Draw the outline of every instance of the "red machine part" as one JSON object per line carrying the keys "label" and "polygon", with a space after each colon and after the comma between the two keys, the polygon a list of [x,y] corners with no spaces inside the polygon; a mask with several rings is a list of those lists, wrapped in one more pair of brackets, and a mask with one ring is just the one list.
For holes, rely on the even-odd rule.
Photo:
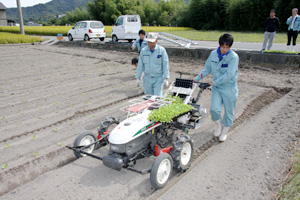
{"label": "red machine part", "polygon": [[[97,137],[98,141],[99,140],[101,139],[100,130]],[[109,133],[109,131],[108,131],[102,133],[105,135]]]}
{"label": "red machine part", "polygon": [[157,156],[161,154],[159,153],[166,153],[170,154],[171,150],[172,152],[173,146],[166,147],[161,149],[159,149],[158,145],[155,145],[155,149],[154,156]]}

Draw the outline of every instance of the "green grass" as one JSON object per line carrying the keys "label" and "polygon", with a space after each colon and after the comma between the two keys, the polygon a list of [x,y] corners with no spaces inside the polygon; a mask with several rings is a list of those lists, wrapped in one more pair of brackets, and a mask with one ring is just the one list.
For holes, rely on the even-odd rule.
{"label": "green grass", "polygon": [[[70,26],[25,26],[24,29],[26,35],[40,35],[55,36],[59,33],[62,33],[63,35],[67,35],[68,30],[72,29],[71,28]],[[20,32],[20,28],[18,27],[13,27],[9,26],[5,27],[1,26],[3,27],[0,27],[0,32],[21,33]]]}
{"label": "green grass", "polygon": [[[141,27],[147,32],[166,32],[182,37],[193,40],[208,41],[218,41],[219,37],[227,31],[201,31],[195,30],[191,28],[177,27],[162,27],[145,26]],[[56,36],[59,32],[66,36],[68,31],[73,27],[71,26],[47,26],[35,27],[25,26],[24,28],[26,35],[43,35]],[[228,33],[232,34],[235,42],[245,42],[258,43],[262,43],[264,39],[264,33],[250,32],[229,32]],[[274,40],[275,43],[286,43],[287,38],[286,33],[277,33]],[[19,27],[0,27],[0,32],[4,32],[19,33],[20,31]],[[107,37],[110,37],[112,29],[112,26],[105,26],[106,33]]]}
{"label": "green grass", "polygon": [[268,53],[276,53],[291,54],[298,54],[298,52],[296,51],[290,51],[276,50],[266,50],[263,52]]}
{"label": "green grass", "polygon": [[[68,31],[73,27],[71,26],[25,26],[24,28],[25,34],[30,35],[40,35],[55,36],[59,33],[64,34],[62,35],[67,36]],[[146,30],[145,31],[149,32],[153,32],[182,31],[189,31],[193,30],[192,28],[176,27],[141,27]],[[0,26],[0,32],[20,33],[20,28],[18,27],[12,27],[8,26],[4,27],[5,26]],[[113,26],[105,26],[107,37],[110,37],[112,29]]]}
{"label": "green grass", "polygon": [[300,198],[300,155],[298,154],[297,153],[296,158],[290,173],[289,176],[289,178],[286,184],[280,192],[277,199],[284,200],[288,199],[289,200],[299,200]]}
{"label": "green grass", "polygon": [[[221,31],[203,31],[193,30],[190,30],[186,31],[165,31],[172,34],[188,39],[192,40],[209,41],[218,41],[219,37],[223,34],[225,33],[229,33],[233,35],[235,43],[236,42],[244,42],[259,43],[263,43],[264,39],[264,33],[250,32],[241,32]],[[285,33],[276,33],[276,35],[274,41],[276,43],[286,43],[287,39],[287,37]]]}
{"label": "green grass", "polygon": [[38,42],[40,41],[38,37],[35,37],[24,35],[9,33],[4,33],[0,32],[0,44],[5,44],[22,43],[27,43]]}

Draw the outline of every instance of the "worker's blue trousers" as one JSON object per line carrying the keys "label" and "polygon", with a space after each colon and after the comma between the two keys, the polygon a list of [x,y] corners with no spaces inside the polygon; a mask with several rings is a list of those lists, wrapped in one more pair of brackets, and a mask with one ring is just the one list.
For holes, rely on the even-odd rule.
{"label": "worker's blue trousers", "polygon": [[153,95],[162,96],[163,94],[163,82],[164,80],[162,76],[160,77],[155,77],[145,74],[144,79],[143,77],[144,94],[147,95]]}
{"label": "worker's blue trousers", "polygon": [[210,110],[213,122],[218,120],[221,119],[221,113],[223,105],[224,105],[224,113],[222,122],[225,127],[229,127],[232,126],[234,118],[234,112],[236,105],[238,94],[238,89],[237,84],[232,84],[228,83],[223,87],[218,87],[212,86],[211,106]]}

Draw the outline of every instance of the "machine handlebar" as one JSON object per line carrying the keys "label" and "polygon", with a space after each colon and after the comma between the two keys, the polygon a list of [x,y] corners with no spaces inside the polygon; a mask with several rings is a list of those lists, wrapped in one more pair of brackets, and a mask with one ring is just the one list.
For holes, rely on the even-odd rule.
{"label": "machine handlebar", "polygon": [[199,81],[193,83],[198,83],[200,88],[203,90],[207,89],[211,89],[208,87],[212,86],[208,83],[202,82],[197,82]]}

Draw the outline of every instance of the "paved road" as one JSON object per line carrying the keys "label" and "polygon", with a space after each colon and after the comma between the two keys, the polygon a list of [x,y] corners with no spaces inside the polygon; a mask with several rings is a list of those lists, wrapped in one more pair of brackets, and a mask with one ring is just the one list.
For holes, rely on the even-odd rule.
{"label": "paved road", "polygon": [[[233,50],[243,50],[256,51],[260,51],[262,47],[262,43],[256,43],[238,42],[234,42],[233,46],[232,47]],[[195,41],[199,44],[195,45],[191,45],[190,48],[209,48],[214,49],[218,47],[218,42],[216,41]],[[159,38],[158,42],[161,46],[168,47],[181,47],[180,45],[173,43],[160,39]],[[276,43],[274,43],[271,49],[274,50],[286,50],[286,44]],[[43,36],[43,38],[55,39],[57,37],[51,36]],[[300,52],[300,45],[296,45],[295,51],[296,51]],[[103,42],[111,42],[111,38],[105,38],[105,41]],[[97,42],[101,42],[97,39],[93,39],[90,41]],[[118,42],[126,43],[127,41],[123,40],[125,41],[120,41]],[[182,42],[186,44],[188,43],[184,42]],[[66,36],[65,39],[67,40]]]}

